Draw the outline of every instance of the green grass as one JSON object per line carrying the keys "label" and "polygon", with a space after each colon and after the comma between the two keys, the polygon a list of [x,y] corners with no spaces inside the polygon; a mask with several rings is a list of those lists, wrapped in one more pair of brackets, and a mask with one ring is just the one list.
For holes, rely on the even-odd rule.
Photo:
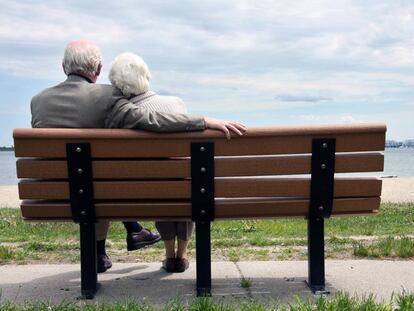
{"label": "green grass", "polygon": [[243,288],[250,288],[252,285],[252,280],[249,278],[247,278],[247,279],[243,277],[240,282],[240,286]]}
{"label": "green grass", "polygon": [[3,259],[7,259],[5,260],[12,259],[14,258],[14,255],[12,251],[7,247],[0,245],[0,258]]}
{"label": "green grass", "polygon": [[[382,204],[379,214],[368,216],[354,216],[334,217],[326,221],[326,254],[328,258],[348,258],[353,256],[376,257],[395,257],[408,258],[413,257],[413,239],[407,236],[414,234],[414,202],[405,204]],[[306,220],[299,218],[281,219],[221,221],[212,222],[212,255],[214,260],[228,260],[232,261],[247,260],[277,260],[306,259],[307,231],[307,224]],[[79,234],[77,225],[70,222],[24,222],[18,209],[1,208],[0,213],[0,263],[11,262],[24,263],[29,261],[44,260],[51,262],[74,262],[78,260]],[[137,252],[127,253],[125,249],[125,230],[120,222],[112,222],[107,243],[108,251],[114,260],[129,261],[135,262],[137,258]],[[139,259],[143,261],[160,261],[164,254],[162,243],[157,243],[149,248],[139,252]],[[357,240],[355,236],[369,237],[374,236],[380,238],[371,241]],[[154,229],[154,222],[142,222],[144,226],[150,229]],[[194,238],[189,243],[190,255],[194,253]],[[406,236],[404,238],[391,241],[386,237]]]}
{"label": "green grass", "polygon": [[0,303],[0,309],[3,311],[237,311],[327,311],[391,311],[395,310],[404,311],[410,311],[414,310],[414,295],[410,293],[405,292],[395,295],[387,302],[379,301],[372,295],[364,297],[351,296],[346,293],[340,292],[331,297],[321,296],[305,300],[297,298],[295,302],[289,304],[276,302],[265,304],[251,300],[242,300],[232,303],[227,303],[214,300],[210,298],[197,298],[187,303],[181,301],[176,299],[171,301],[161,308],[154,307],[145,303],[137,301],[116,302],[109,304],[100,304],[76,305],[69,303],[54,304],[46,303],[28,303],[24,304],[6,303]]}
{"label": "green grass", "polygon": [[388,237],[388,238],[373,242],[369,244],[361,242],[356,242],[354,245],[354,255],[362,257],[392,257],[407,258],[414,257],[414,240],[406,237],[396,238],[392,237]]}
{"label": "green grass", "polygon": [[[402,204],[388,204],[382,204],[379,214],[372,216],[350,216],[334,217],[326,221],[326,231],[327,235],[340,236],[365,235],[401,235],[414,234],[414,203]],[[306,237],[307,227],[306,221],[300,218],[285,218],[287,219],[267,220],[256,220],[250,221],[248,227],[245,221],[218,221],[214,223],[212,233],[213,239],[218,239],[230,235],[233,239],[238,238],[257,239],[263,236],[279,238],[295,237],[297,238]]]}

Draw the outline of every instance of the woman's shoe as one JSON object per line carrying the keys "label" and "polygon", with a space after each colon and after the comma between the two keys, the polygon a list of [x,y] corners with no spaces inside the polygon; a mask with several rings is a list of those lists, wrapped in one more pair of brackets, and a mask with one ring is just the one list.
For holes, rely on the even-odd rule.
{"label": "woman's shoe", "polygon": [[177,257],[175,261],[175,271],[180,273],[183,272],[189,268],[189,263],[188,259],[184,258]]}
{"label": "woman's shoe", "polygon": [[176,272],[176,259],[174,258],[166,258],[162,263],[162,268],[168,272]]}

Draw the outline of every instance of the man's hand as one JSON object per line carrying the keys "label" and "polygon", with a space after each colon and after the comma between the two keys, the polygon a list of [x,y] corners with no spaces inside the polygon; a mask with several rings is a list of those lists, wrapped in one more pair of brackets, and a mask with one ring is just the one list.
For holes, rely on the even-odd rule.
{"label": "man's hand", "polygon": [[230,131],[234,132],[235,133],[240,136],[246,131],[246,126],[240,123],[233,121],[228,121],[217,119],[206,117],[204,117],[205,124],[206,128],[219,130],[223,132],[229,140],[231,137]]}

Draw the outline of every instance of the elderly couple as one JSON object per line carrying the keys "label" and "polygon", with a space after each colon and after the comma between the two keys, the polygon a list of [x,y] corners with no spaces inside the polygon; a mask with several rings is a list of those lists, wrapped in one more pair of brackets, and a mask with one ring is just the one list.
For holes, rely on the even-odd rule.
{"label": "elderly couple", "polygon": [[[113,86],[95,83],[102,69],[101,54],[99,48],[91,42],[84,40],[78,40],[68,44],[65,50],[62,66],[67,78],[64,82],[45,90],[33,97],[31,104],[32,122],[32,128],[134,128],[159,132],[195,131],[207,129],[221,130],[229,140],[231,131],[241,136],[247,128],[240,123],[187,114],[185,105],[182,100],[176,97],[160,96],[150,90],[149,81],[151,76],[147,65],[140,57],[131,53],[120,54],[114,61],[110,69],[109,78]],[[155,223],[160,235],[151,232],[136,222],[123,222],[127,233],[127,247],[129,251],[138,249],[157,242],[161,239],[164,241],[166,258],[163,262],[163,268],[169,272],[183,272],[188,268],[187,247],[193,228],[192,222],[160,222]],[[112,264],[106,253],[105,242],[110,222],[100,220],[96,225],[98,268],[98,273],[102,273],[111,268]],[[177,238],[177,251],[174,247]]]}

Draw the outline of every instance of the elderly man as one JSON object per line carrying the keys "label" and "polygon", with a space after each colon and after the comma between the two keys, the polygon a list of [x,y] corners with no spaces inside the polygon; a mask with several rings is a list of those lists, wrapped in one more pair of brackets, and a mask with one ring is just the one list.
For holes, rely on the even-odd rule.
{"label": "elderly man", "polygon": [[[160,132],[196,131],[208,128],[222,130],[229,139],[231,131],[241,136],[246,127],[239,123],[192,115],[182,114],[173,114],[150,111],[133,104],[126,99],[110,85],[95,84],[102,68],[101,55],[99,48],[91,42],[84,40],[78,40],[68,44],[65,50],[62,66],[67,78],[64,82],[45,90],[33,97],[31,104],[32,120],[32,127],[39,128],[101,128],[105,127],[116,128],[134,128]],[[137,223],[124,223],[127,230],[127,242],[128,250],[137,249],[149,244],[159,241],[160,237],[143,228]],[[96,226],[98,265],[98,272],[104,272],[112,266],[111,262],[105,251],[105,244],[109,223],[105,221],[99,221]]]}

